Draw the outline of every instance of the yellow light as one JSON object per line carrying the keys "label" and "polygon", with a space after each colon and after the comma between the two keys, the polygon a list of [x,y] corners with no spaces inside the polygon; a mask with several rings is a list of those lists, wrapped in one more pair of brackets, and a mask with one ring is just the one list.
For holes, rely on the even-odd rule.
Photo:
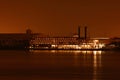
{"label": "yellow light", "polygon": [[52,47],[56,47],[56,45],[51,45]]}
{"label": "yellow light", "polygon": [[100,41],[98,40],[93,40],[94,43],[98,43]]}
{"label": "yellow light", "polygon": [[96,55],[97,53],[97,51],[93,51],[93,54]]}

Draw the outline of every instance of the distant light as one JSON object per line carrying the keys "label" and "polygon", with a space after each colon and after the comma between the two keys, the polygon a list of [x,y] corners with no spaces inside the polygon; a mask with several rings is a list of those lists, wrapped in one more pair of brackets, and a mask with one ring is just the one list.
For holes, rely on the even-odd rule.
{"label": "distant light", "polygon": [[103,37],[100,37],[102,38],[90,38],[93,39],[98,39],[96,40],[105,39],[111,39],[106,37],[107,38]]}
{"label": "distant light", "polygon": [[97,53],[97,51],[93,51],[93,54],[96,55]]}
{"label": "distant light", "polygon": [[56,45],[51,45],[52,47],[56,47]]}
{"label": "distant light", "polygon": [[100,41],[98,40],[93,40],[94,43],[98,43]]}

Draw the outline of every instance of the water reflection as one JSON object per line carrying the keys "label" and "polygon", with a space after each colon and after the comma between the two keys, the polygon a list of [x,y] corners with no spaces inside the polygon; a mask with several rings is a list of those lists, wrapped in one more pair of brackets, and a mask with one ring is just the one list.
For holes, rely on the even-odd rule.
{"label": "water reflection", "polygon": [[[73,73],[76,74],[77,78],[79,74],[80,77],[81,74],[85,74],[86,77],[83,78],[85,78],[90,75],[92,75],[89,77],[93,80],[100,80],[100,73],[102,65],[101,58],[102,60],[102,55],[103,51],[88,51],[72,50],[47,50],[43,51],[45,50],[39,51],[39,50],[37,51],[33,51],[33,56],[37,54],[41,56],[37,56],[40,57],[41,57],[41,58],[37,58],[40,59],[44,59],[41,61],[41,63],[47,62],[45,63],[48,64],[49,67],[54,66],[55,66],[56,71],[58,67],[58,71],[56,72],[59,72],[59,68],[65,67],[63,69],[65,68],[66,69],[62,71],[64,71],[66,72],[64,73],[69,72],[71,72],[67,74]],[[40,61],[40,60],[38,62],[39,65]],[[35,56],[35,59],[37,62],[36,58]],[[70,71],[69,70],[69,68],[71,68]],[[77,72],[76,70],[77,68]],[[66,71],[67,69],[68,71]],[[43,58],[42,57],[45,57]],[[45,62],[42,62],[43,61]]]}
{"label": "water reflection", "polygon": [[40,50],[34,50],[30,52],[22,51],[14,51],[10,50],[6,51],[1,50],[0,53],[0,80],[19,80],[23,79],[30,80],[110,80],[120,80],[119,73],[120,75],[120,52],[118,51],[113,52],[109,51],[68,51],[58,50],[60,51]]}
{"label": "water reflection", "polygon": [[[102,65],[101,58],[102,60],[102,53],[104,52],[100,51],[78,51],[80,52],[76,51],[78,52],[74,52],[75,54],[75,55],[74,59],[75,57],[74,61],[75,65],[77,65],[78,66],[80,61],[79,60],[79,56],[83,56],[80,58],[84,58],[82,59],[83,61],[82,62],[83,66],[84,66],[87,67],[85,66],[89,67],[93,66],[93,80],[99,80],[97,79],[101,80],[100,79],[99,75],[100,77],[100,73]],[[80,54],[82,55],[79,55]]]}
{"label": "water reflection", "polygon": [[93,51],[93,66],[94,68],[101,67],[101,53],[103,52],[99,51]]}
{"label": "water reflection", "polygon": [[102,66],[101,61],[101,53],[103,52],[99,51],[93,51],[94,58],[93,59],[93,80],[98,80],[98,75],[99,71],[98,71],[101,66]]}

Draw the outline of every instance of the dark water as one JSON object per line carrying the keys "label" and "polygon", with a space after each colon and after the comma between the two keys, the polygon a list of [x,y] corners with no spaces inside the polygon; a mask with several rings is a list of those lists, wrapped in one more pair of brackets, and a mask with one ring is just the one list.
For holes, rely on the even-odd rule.
{"label": "dark water", "polygon": [[107,52],[99,51],[29,51],[31,52],[25,51],[2,51],[4,50],[0,51],[0,80],[120,80],[120,52],[106,51]]}

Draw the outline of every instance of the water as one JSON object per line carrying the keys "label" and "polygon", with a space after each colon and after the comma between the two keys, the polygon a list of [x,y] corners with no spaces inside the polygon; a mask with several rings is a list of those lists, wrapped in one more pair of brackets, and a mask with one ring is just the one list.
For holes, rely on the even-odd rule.
{"label": "water", "polygon": [[49,51],[45,50],[41,51],[18,51],[10,50],[6,51],[2,50],[0,52],[0,80],[118,80],[120,79],[119,74],[120,76],[120,52],[108,51],[104,52],[106,51],[55,51],[53,50]]}

